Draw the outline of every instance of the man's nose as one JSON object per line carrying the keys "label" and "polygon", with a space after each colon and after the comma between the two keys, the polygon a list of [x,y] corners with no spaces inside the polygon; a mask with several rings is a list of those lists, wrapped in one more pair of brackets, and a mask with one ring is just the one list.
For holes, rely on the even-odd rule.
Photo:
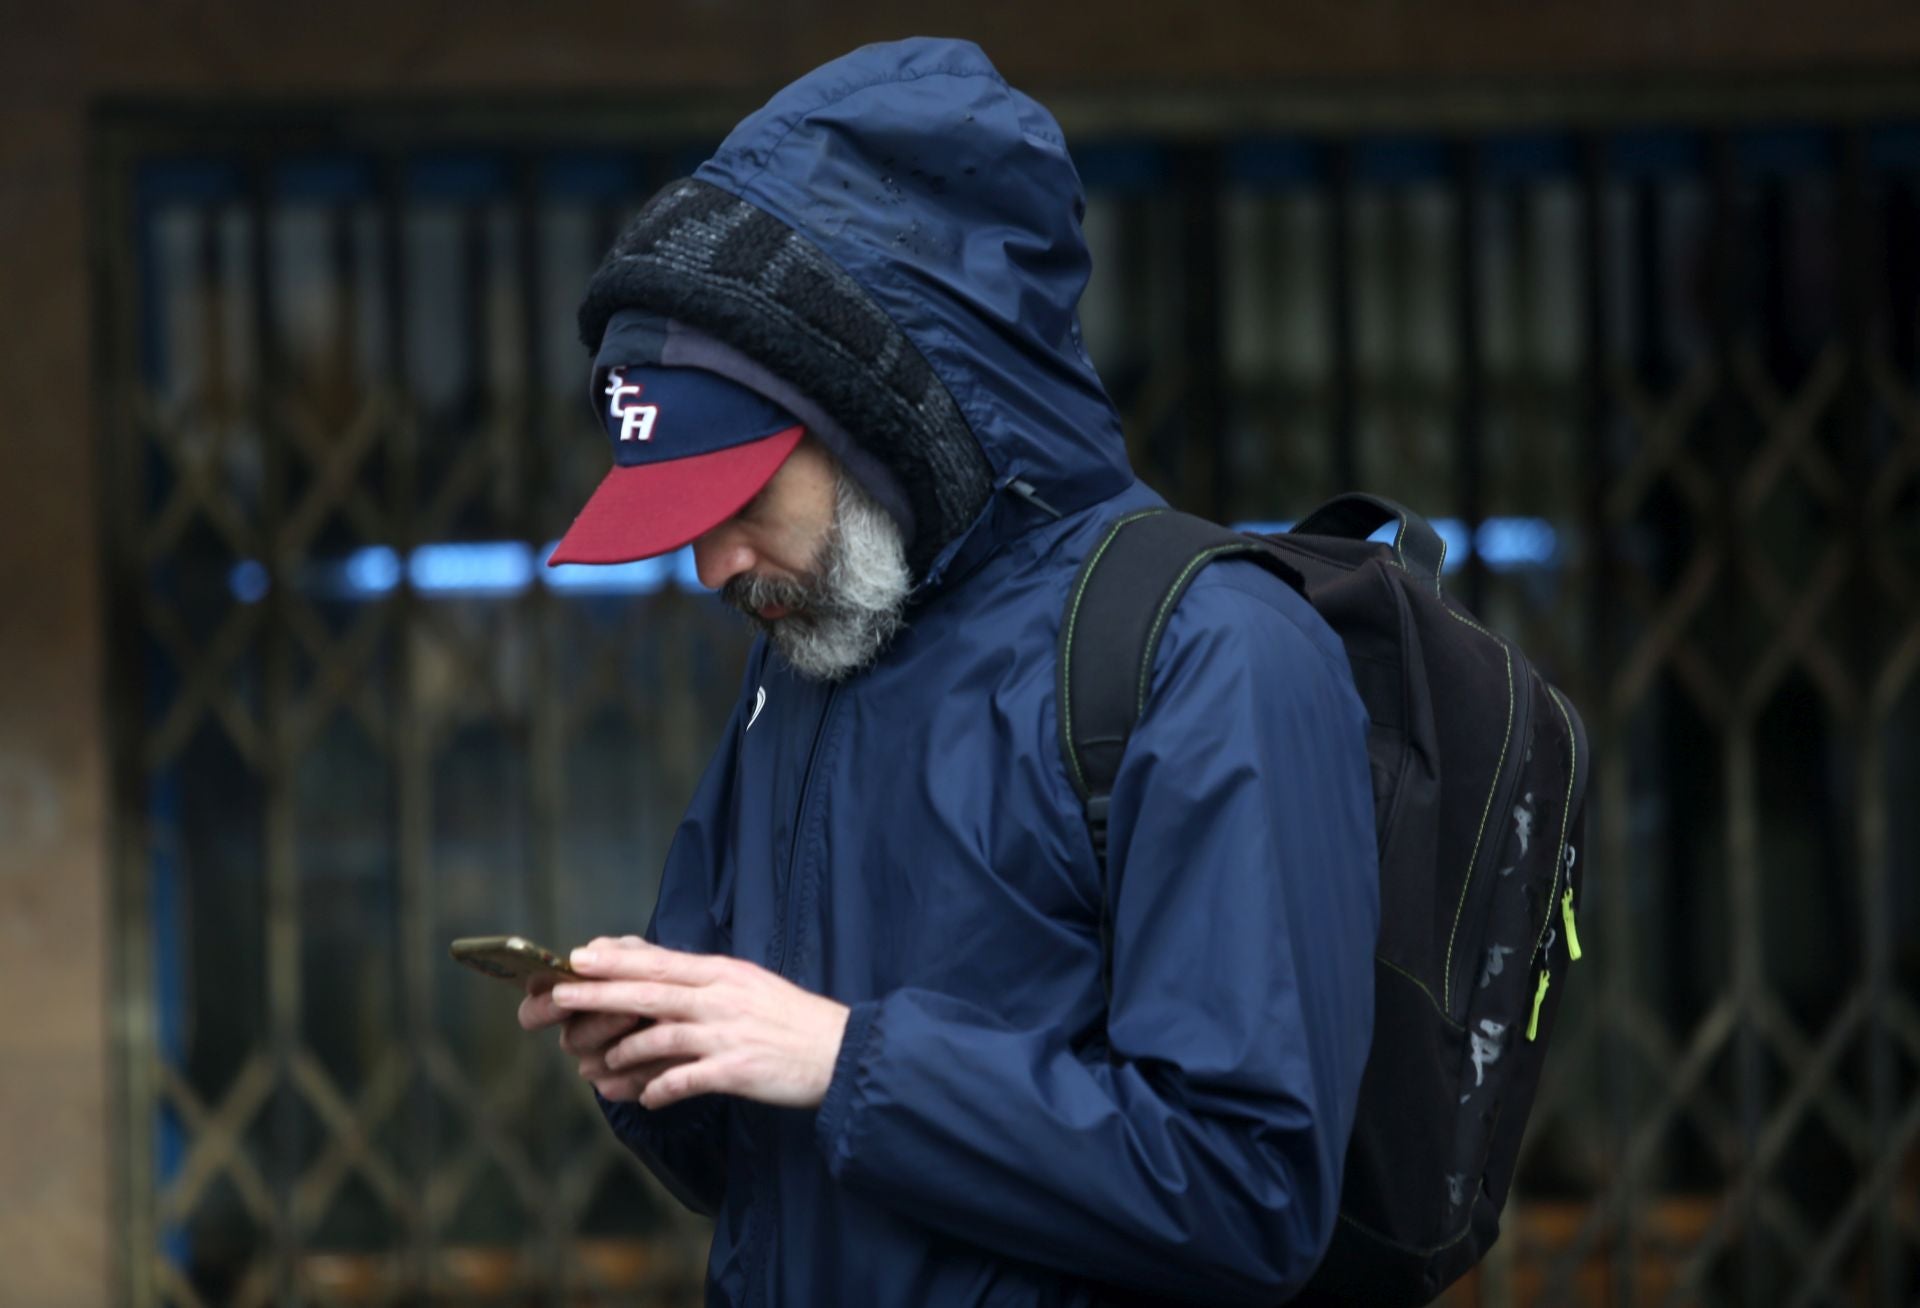
{"label": "man's nose", "polygon": [[723,524],[693,541],[697,574],[702,584],[710,589],[719,590],[734,577],[751,570],[758,559],[741,533],[730,524]]}

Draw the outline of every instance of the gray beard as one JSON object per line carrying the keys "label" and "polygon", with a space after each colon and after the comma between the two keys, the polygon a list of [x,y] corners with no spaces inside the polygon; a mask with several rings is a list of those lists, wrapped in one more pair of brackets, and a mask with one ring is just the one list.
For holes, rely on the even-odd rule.
{"label": "gray beard", "polygon": [[[725,584],[721,596],[760,629],[796,671],[811,679],[835,683],[871,664],[900,630],[911,583],[899,526],[843,469],[837,474],[835,514],[816,571],[806,579],[790,580],[742,574]],[[792,611],[777,619],[763,619],[756,611],[769,605],[784,606]]]}

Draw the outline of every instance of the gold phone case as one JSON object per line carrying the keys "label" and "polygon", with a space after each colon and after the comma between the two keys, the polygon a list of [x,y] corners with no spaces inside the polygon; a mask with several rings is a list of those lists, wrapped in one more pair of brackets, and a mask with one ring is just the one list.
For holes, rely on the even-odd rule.
{"label": "gold phone case", "polygon": [[536,975],[576,976],[566,959],[555,952],[519,936],[486,936],[455,939],[449,950],[454,960],[492,977],[518,983]]}

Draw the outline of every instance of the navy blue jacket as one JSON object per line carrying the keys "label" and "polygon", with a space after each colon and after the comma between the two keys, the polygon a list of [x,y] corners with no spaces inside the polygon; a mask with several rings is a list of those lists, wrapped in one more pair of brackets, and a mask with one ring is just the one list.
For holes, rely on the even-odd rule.
{"label": "navy blue jacket", "polygon": [[[1339,641],[1295,592],[1244,561],[1208,567],[1171,617],[1114,793],[1106,889],[1059,748],[1054,664],[1061,612],[1076,567],[1115,515],[1158,499],[1128,469],[1118,418],[1081,346],[1075,308],[1089,272],[1078,180],[1053,119],[964,42],[914,41],[859,50],[799,80],[739,126],[698,174],[804,231],[860,282],[916,343],[961,406],[1002,487],[1021,478],[1063,514],[1057,521],[1004,489],[931,567],[901,636],[876,665],[835,688],[801,679],[763,641],[753,649],[737,710],[673,843],[648,936],[673,948],[743,956],[852,1007],[830,1090],[818,1111],[781,1110],[714,1095],[658,1111],[608,1104],[611,1124],[684,1202],[716,1218],[708,1291],[716,1303],[811,1305],[1085,1304],[1142,1295],[1218,1304],[1272,1302],[1305,1280],[1329,1239],[1371,1025],[1377,874],[1364,718]],[[1100,904],[1110,890],[1115,920],[1111,1003],[1101,981]],[[917,168],[919,186],[887,185]]]}

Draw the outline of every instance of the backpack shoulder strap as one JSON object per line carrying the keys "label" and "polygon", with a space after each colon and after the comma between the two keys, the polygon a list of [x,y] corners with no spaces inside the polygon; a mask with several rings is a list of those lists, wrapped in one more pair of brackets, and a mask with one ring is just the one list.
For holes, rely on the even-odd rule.
{"label": "backpack shoulder strap", "polygon": [[1071,782],[1083,802],[1095,850],[1104,865],[1109,799],[1128,737],[1145,706],[1156,650],[1168,618],[1197,572],[1213,559],[1233,555],[1253,556],[1299,589],[1300,575],[1261,540],[1196,517],[1164,509],[1151,509],[1118,518],[1082,565],[1069,594],[1058,651],[1057,690],[1062,750]]}

